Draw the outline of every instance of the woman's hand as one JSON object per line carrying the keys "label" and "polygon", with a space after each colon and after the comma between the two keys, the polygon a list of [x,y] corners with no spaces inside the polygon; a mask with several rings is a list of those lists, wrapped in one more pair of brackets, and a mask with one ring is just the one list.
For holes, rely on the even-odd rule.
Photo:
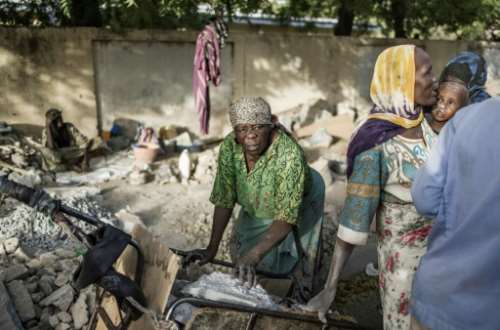
{"label": "woman's hand", "polygon": [[336,288],[325,288],[314,297],[310,300],[306,306],[306,309],[312,311],[317,311],[319,319],[324,323],[327,323],[326,316],[329,309],[335,298],[336,292]]}
{"label": "woman's hand", "polygon": [[233,272],[233,276],[238,277],[238,279],[246,285],[252,287],[257,284],[256,267],[261,260],[261,256],[256,250],[252,250],[239,259]]}
{"label": "woman's hand", "polygon": [[217,253],[217,251],[212,249],[206,248],[208,249],[198,249],[192,250],[187,252],[187,254],[184,258],[183,263],[185,265],[190,265],[188,264],[198,261],[199,266],[202,266],[207,263],[208,263],[214,259]]}

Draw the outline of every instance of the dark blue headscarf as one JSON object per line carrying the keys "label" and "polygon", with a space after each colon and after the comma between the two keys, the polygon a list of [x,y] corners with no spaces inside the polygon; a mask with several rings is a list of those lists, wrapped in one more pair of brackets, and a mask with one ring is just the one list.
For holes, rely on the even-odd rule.
{"label": "dark blue headscarf", "polygon": [[487,69],[485,60],[481,55],[471,52],[461,52],[447,63],[440,77],[439,82],[454,81],[459,80],[464,83],[469,93],[469,98],[471,103],[475,103],[483,101],[491,96],[485,91],[485,84],[487,80]]}

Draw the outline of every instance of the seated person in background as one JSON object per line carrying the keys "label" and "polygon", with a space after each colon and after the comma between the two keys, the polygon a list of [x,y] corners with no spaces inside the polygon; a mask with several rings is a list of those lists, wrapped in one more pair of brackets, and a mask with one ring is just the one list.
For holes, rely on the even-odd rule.
{"label": "seated person in background", "polygon": [[487,77],[486,61],[480,55],[470,52],[461,52],[447,63],[440,76],[439,83],[439,89],[438,102],[427,119],[435,132],[439,133],[448,120],[450,120],[459,109],[471,103],[475,103],[480,102],[490,97],[488,93],[484,90]]}
{"label": "seated person in background", "polygon": [[42,165],[44,170],[55,171],[73,170],[80,171],[87,171],[89,168],[89,152],[102,148],[108,149],[98,137],[90,140],[79,131],[73,124],[63,121],[61,110],[51,108],[45,114],[46,120],[46,124],[42,134],[42,147],[40,151],[42,155]]}

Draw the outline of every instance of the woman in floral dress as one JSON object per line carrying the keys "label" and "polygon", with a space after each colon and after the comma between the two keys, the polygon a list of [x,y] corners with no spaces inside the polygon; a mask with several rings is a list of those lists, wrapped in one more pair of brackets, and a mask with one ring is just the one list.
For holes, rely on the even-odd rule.
{"label": "woman in floral dress", "polygon": [[370,225],[374,216],[377,222],[380,294],[382,299],[384,329],[410,329],[410,316],[408,312],[408,304],[412,279],[420,258],[425,253],[427,236],[431,225],[431,220],[420,216],[413,205],[410,192],[411,183],[417,170],[425,162],[434,139],[435,134],[423,118],[422,106],[429,106],[436,102],[436,93],[433,87],[434,79],[431,72],[432,67],[430,57],[423,50],[411,45],[390,47],[380,54],[377,60],[371,85],[371,97],[374,105],[367,119],[354,134],[348,149],[348,174],[347,197],[341,214],[336,244],[329,277],[324,289],[308,303],[309,309],[318,310],[322,318],[333,301],[340,272],[355,245],[363,245],[367,243]]}

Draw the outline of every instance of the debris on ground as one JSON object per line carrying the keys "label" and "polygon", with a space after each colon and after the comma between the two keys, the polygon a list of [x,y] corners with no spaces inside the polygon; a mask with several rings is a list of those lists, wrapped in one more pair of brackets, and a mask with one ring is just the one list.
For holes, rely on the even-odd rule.
{"label": "debris on ground", "polygon": [[[35,255],[30,255],[21,244],[17,236],[0,241],[0,261],[1,265],[0,278],[0,301],[4,301],[3,295],[8,292],[17,315],[25,329],[82,329],[89,321],[89,315],[95,310],[95,289],[91,286],[79,292],[75,292],[70,284],[74,271],[82,260],[81,252],[74,248],[58,248],[50,252],[37,251]],[[12,324],[15,324],[16,316],[11,316]]]}

